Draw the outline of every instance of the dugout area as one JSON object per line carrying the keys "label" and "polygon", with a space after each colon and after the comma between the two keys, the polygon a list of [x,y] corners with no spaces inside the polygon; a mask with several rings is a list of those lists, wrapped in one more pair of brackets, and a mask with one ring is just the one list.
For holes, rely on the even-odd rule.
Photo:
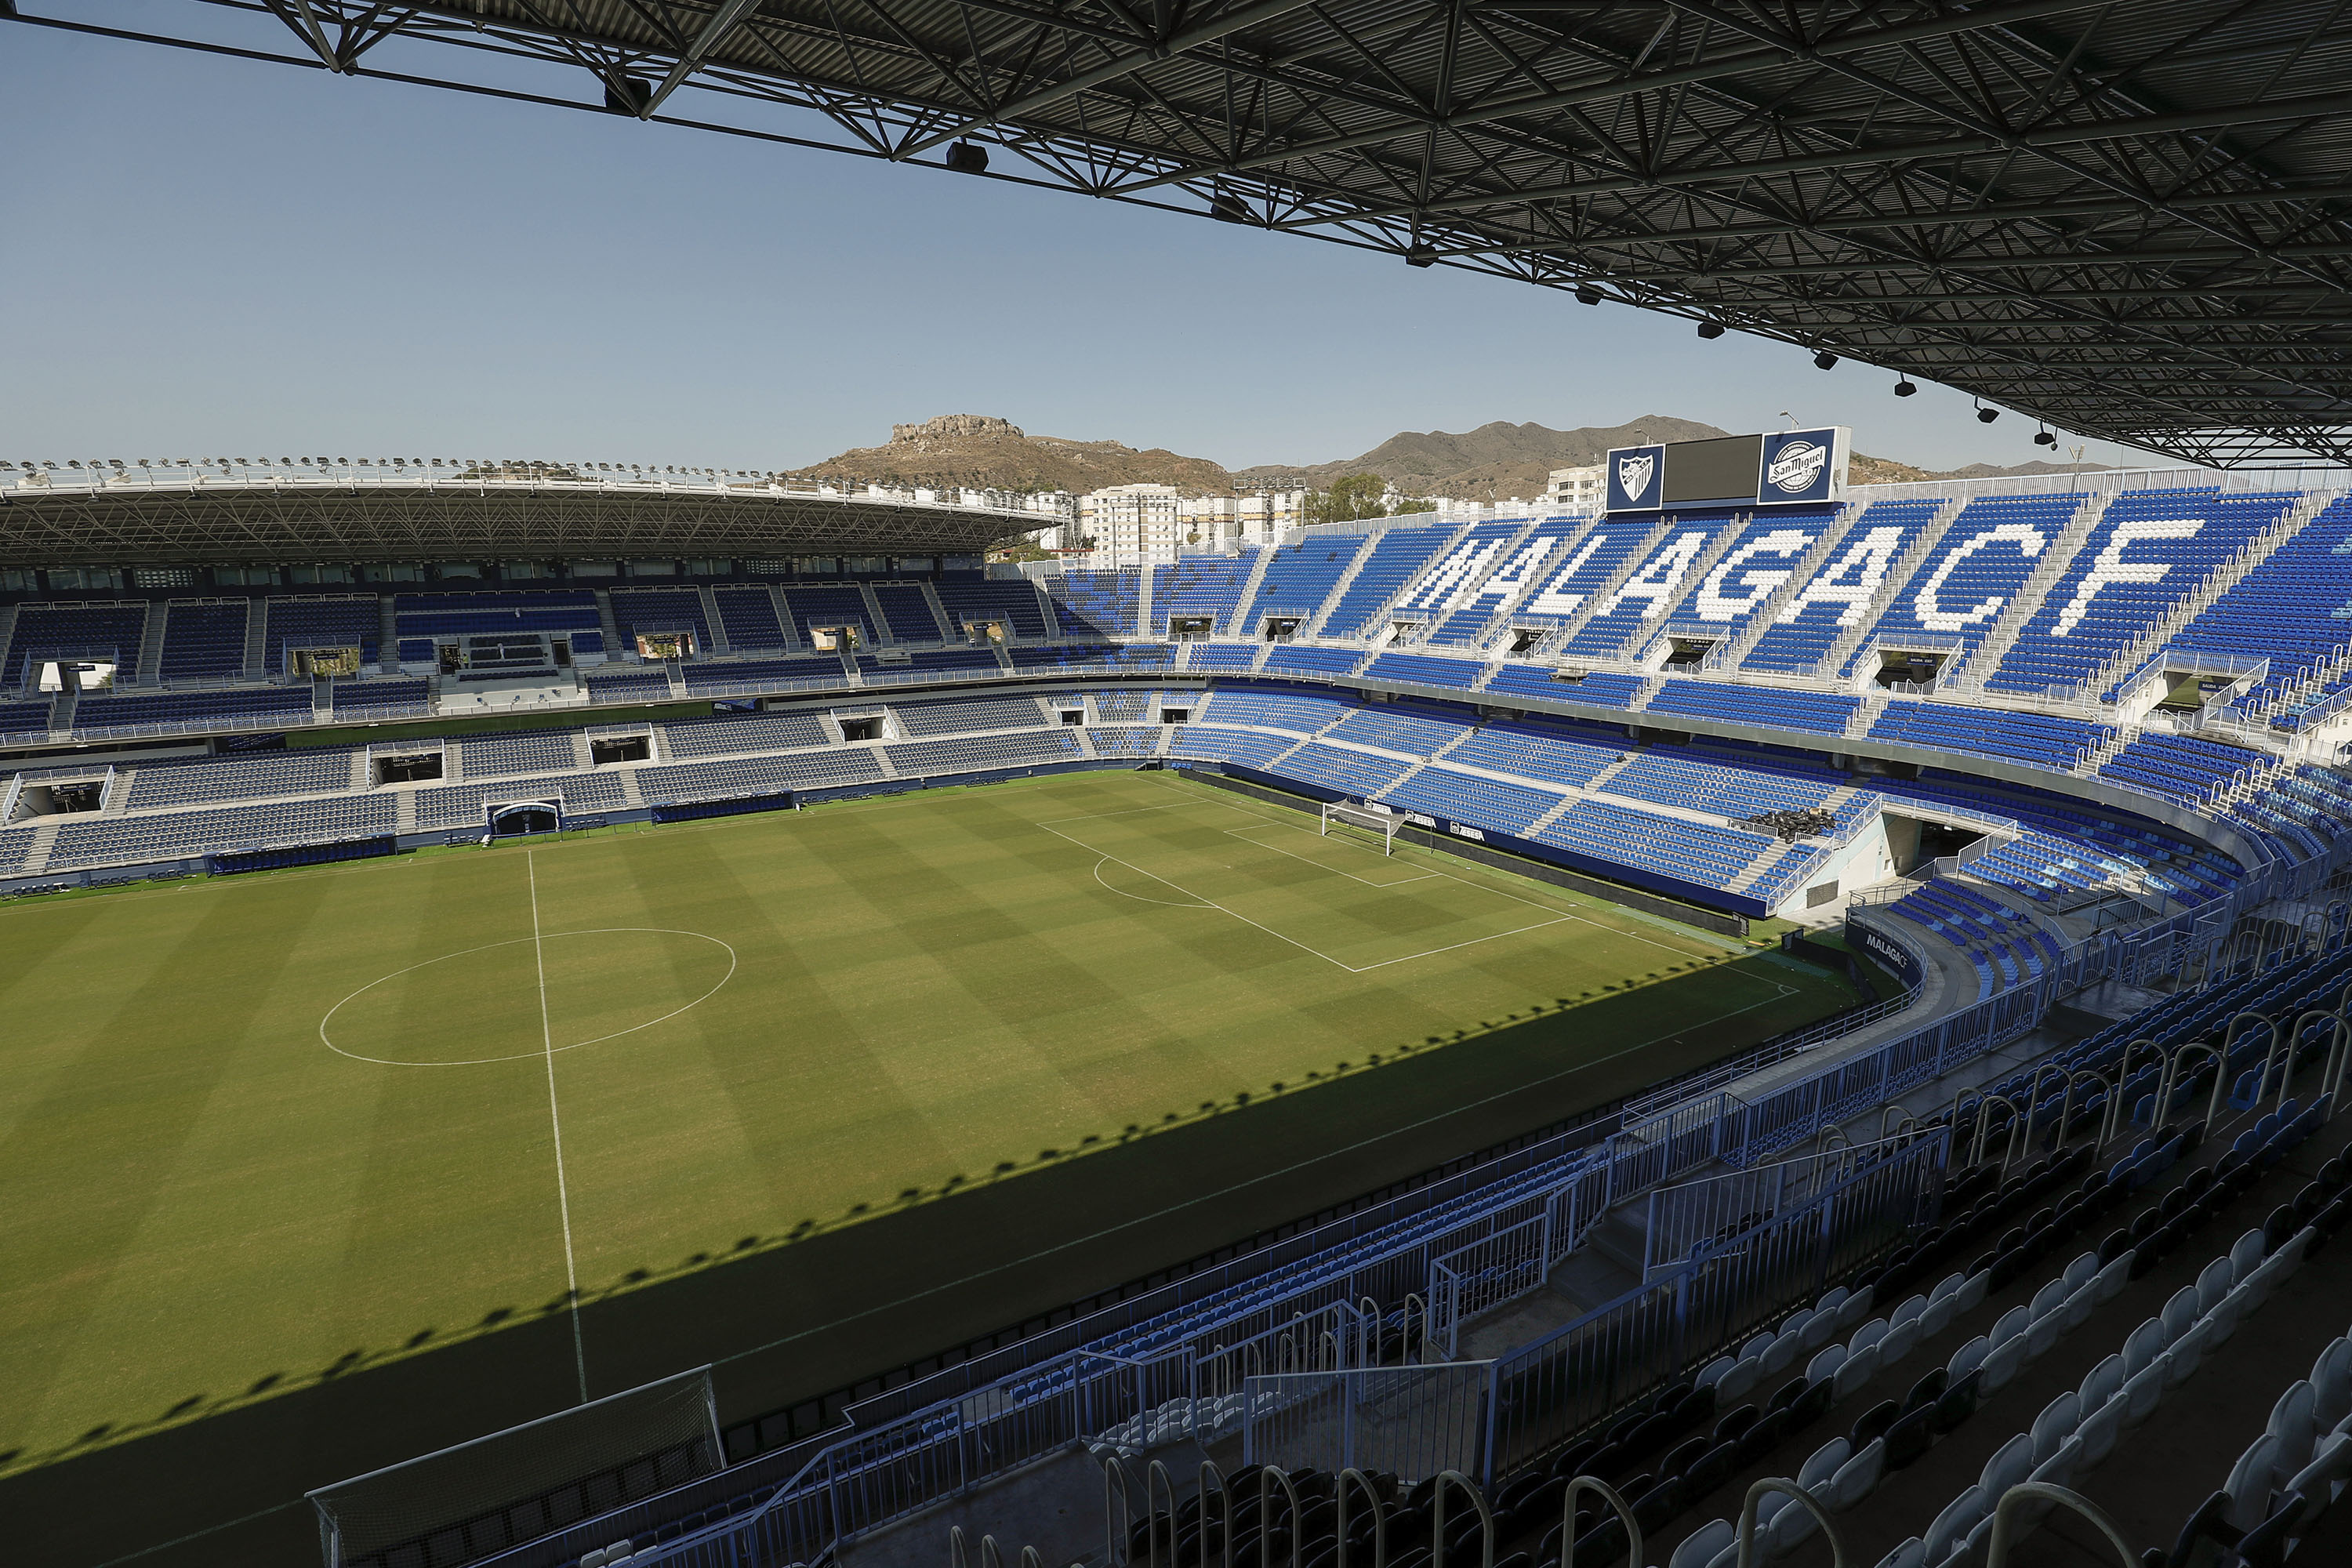
{"label": "dugout area", "polygon": [[[0,1384],[27,1392],[1,1418],[0,1510],[151,1545],[179,1518],[212,1521],[540,1414],[591,1394],[711,1361],[730,1444],[778,1442],[830,1423],[859,1379],[907,1366],[1602,1102],[1851,1004],[1845,984],[1772,953],[1400,843],[1395,851],[1318,832],[1318,818],[1160,773],[1089,773],[724,819],[18,906],[6,1004],[57,1020],[45,1037],[0,1046],[0,1089],[25,1117],[0,1178],[23,1195],[0,1226],[25,1279],[0,1318]],[[307,1519],[267,1515],[221,1542],[256,1561],[310,1546]],[[133,1496],[132,1511],[95,1521],[82,1502]],[[581,1307],[568,1310],[565,1210]],[[129,1107],[94,1085],[138,1083]]]}

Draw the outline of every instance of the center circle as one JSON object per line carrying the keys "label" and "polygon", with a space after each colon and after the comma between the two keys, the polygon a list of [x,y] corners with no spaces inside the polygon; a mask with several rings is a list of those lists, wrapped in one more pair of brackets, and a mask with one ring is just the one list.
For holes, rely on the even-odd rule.
{"label": "center circle", "polygon": [[349,1058],[381,1065],[426,1067],[478,1065],[542,1057],[640,1033],[683,1014],[714,994],[732,978],[739,960],[731,945],[703,933],[663,928],[611,928],[516,938],[441,955],[381,976],[348,994],[328,1010],[318,1028],[326,1047]]}

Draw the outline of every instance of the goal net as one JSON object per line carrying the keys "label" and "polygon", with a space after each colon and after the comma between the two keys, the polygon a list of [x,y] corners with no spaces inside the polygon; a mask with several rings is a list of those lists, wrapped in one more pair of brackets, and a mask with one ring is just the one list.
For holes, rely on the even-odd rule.
{"label": "goal net", "polygon": [[1395,837],[1403,818],[1395,815],[1342,803],[1326,803],[1321,809],[1321,833],[1327,837],[1334,835],[1377,842],[1383,856],[1391,854]]}
{"label": "goal net", "polygon": [[395,1568],[410,1563],[453,1568],[718,1470],[723,1461],[709,1372],[707,1366],[310,1492],[318,1512],[326,1568]]}

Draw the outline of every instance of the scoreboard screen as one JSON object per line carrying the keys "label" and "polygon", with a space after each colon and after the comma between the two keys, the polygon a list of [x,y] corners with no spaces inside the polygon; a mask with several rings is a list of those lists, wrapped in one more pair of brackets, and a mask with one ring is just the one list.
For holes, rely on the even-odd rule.
{"label": "scoreboard screen", "polygon": [[1605,469],[1609,511],[1658,511],[1671,507],[1705,505],[1766,506],[1831,502],[1843,500],[1851,447],[1849,429],[1841,426],[1712,438],[1614,449],[1608,454]]}

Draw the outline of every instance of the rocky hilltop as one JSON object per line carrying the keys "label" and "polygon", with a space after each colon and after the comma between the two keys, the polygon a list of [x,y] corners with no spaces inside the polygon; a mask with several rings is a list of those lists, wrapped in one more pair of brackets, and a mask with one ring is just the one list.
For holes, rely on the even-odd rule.
{"label": "rocky hilltop", "polygon": [[1550,469],[1599,462],[1610,448],[1641,442],[1693,439],[1727,434],[1712,426],[1664,416],[1649,416],[1618,426],[1557,430],[1536,424],[1491,423],[1461,435],[1441,431],[1400,433],[1356,458],[1308,465],[1263,465],[1235,475],[1246,485],[1302,484],[1321,489],[1344,474],[1377,472],[1407,495],[1445,495],[1466,500],[1531,498],[1544,490]]}
{"label": "rocky hilltop", "polygon": [[996,416],[947,415],[918,424],[896,424],[887,445],[847,451],[801,471],[793,477],[843,483],[1001,489],[1025,492],[1063,490],[1078,493],[1133,483],[1168,483],[1189,494],[1227,494],[1234,489],[1234,477],[1214,462],[1159,448],[1139,450],[1115,441],[1083,442],[1053,437],[1030,437],[1020,427]]}

